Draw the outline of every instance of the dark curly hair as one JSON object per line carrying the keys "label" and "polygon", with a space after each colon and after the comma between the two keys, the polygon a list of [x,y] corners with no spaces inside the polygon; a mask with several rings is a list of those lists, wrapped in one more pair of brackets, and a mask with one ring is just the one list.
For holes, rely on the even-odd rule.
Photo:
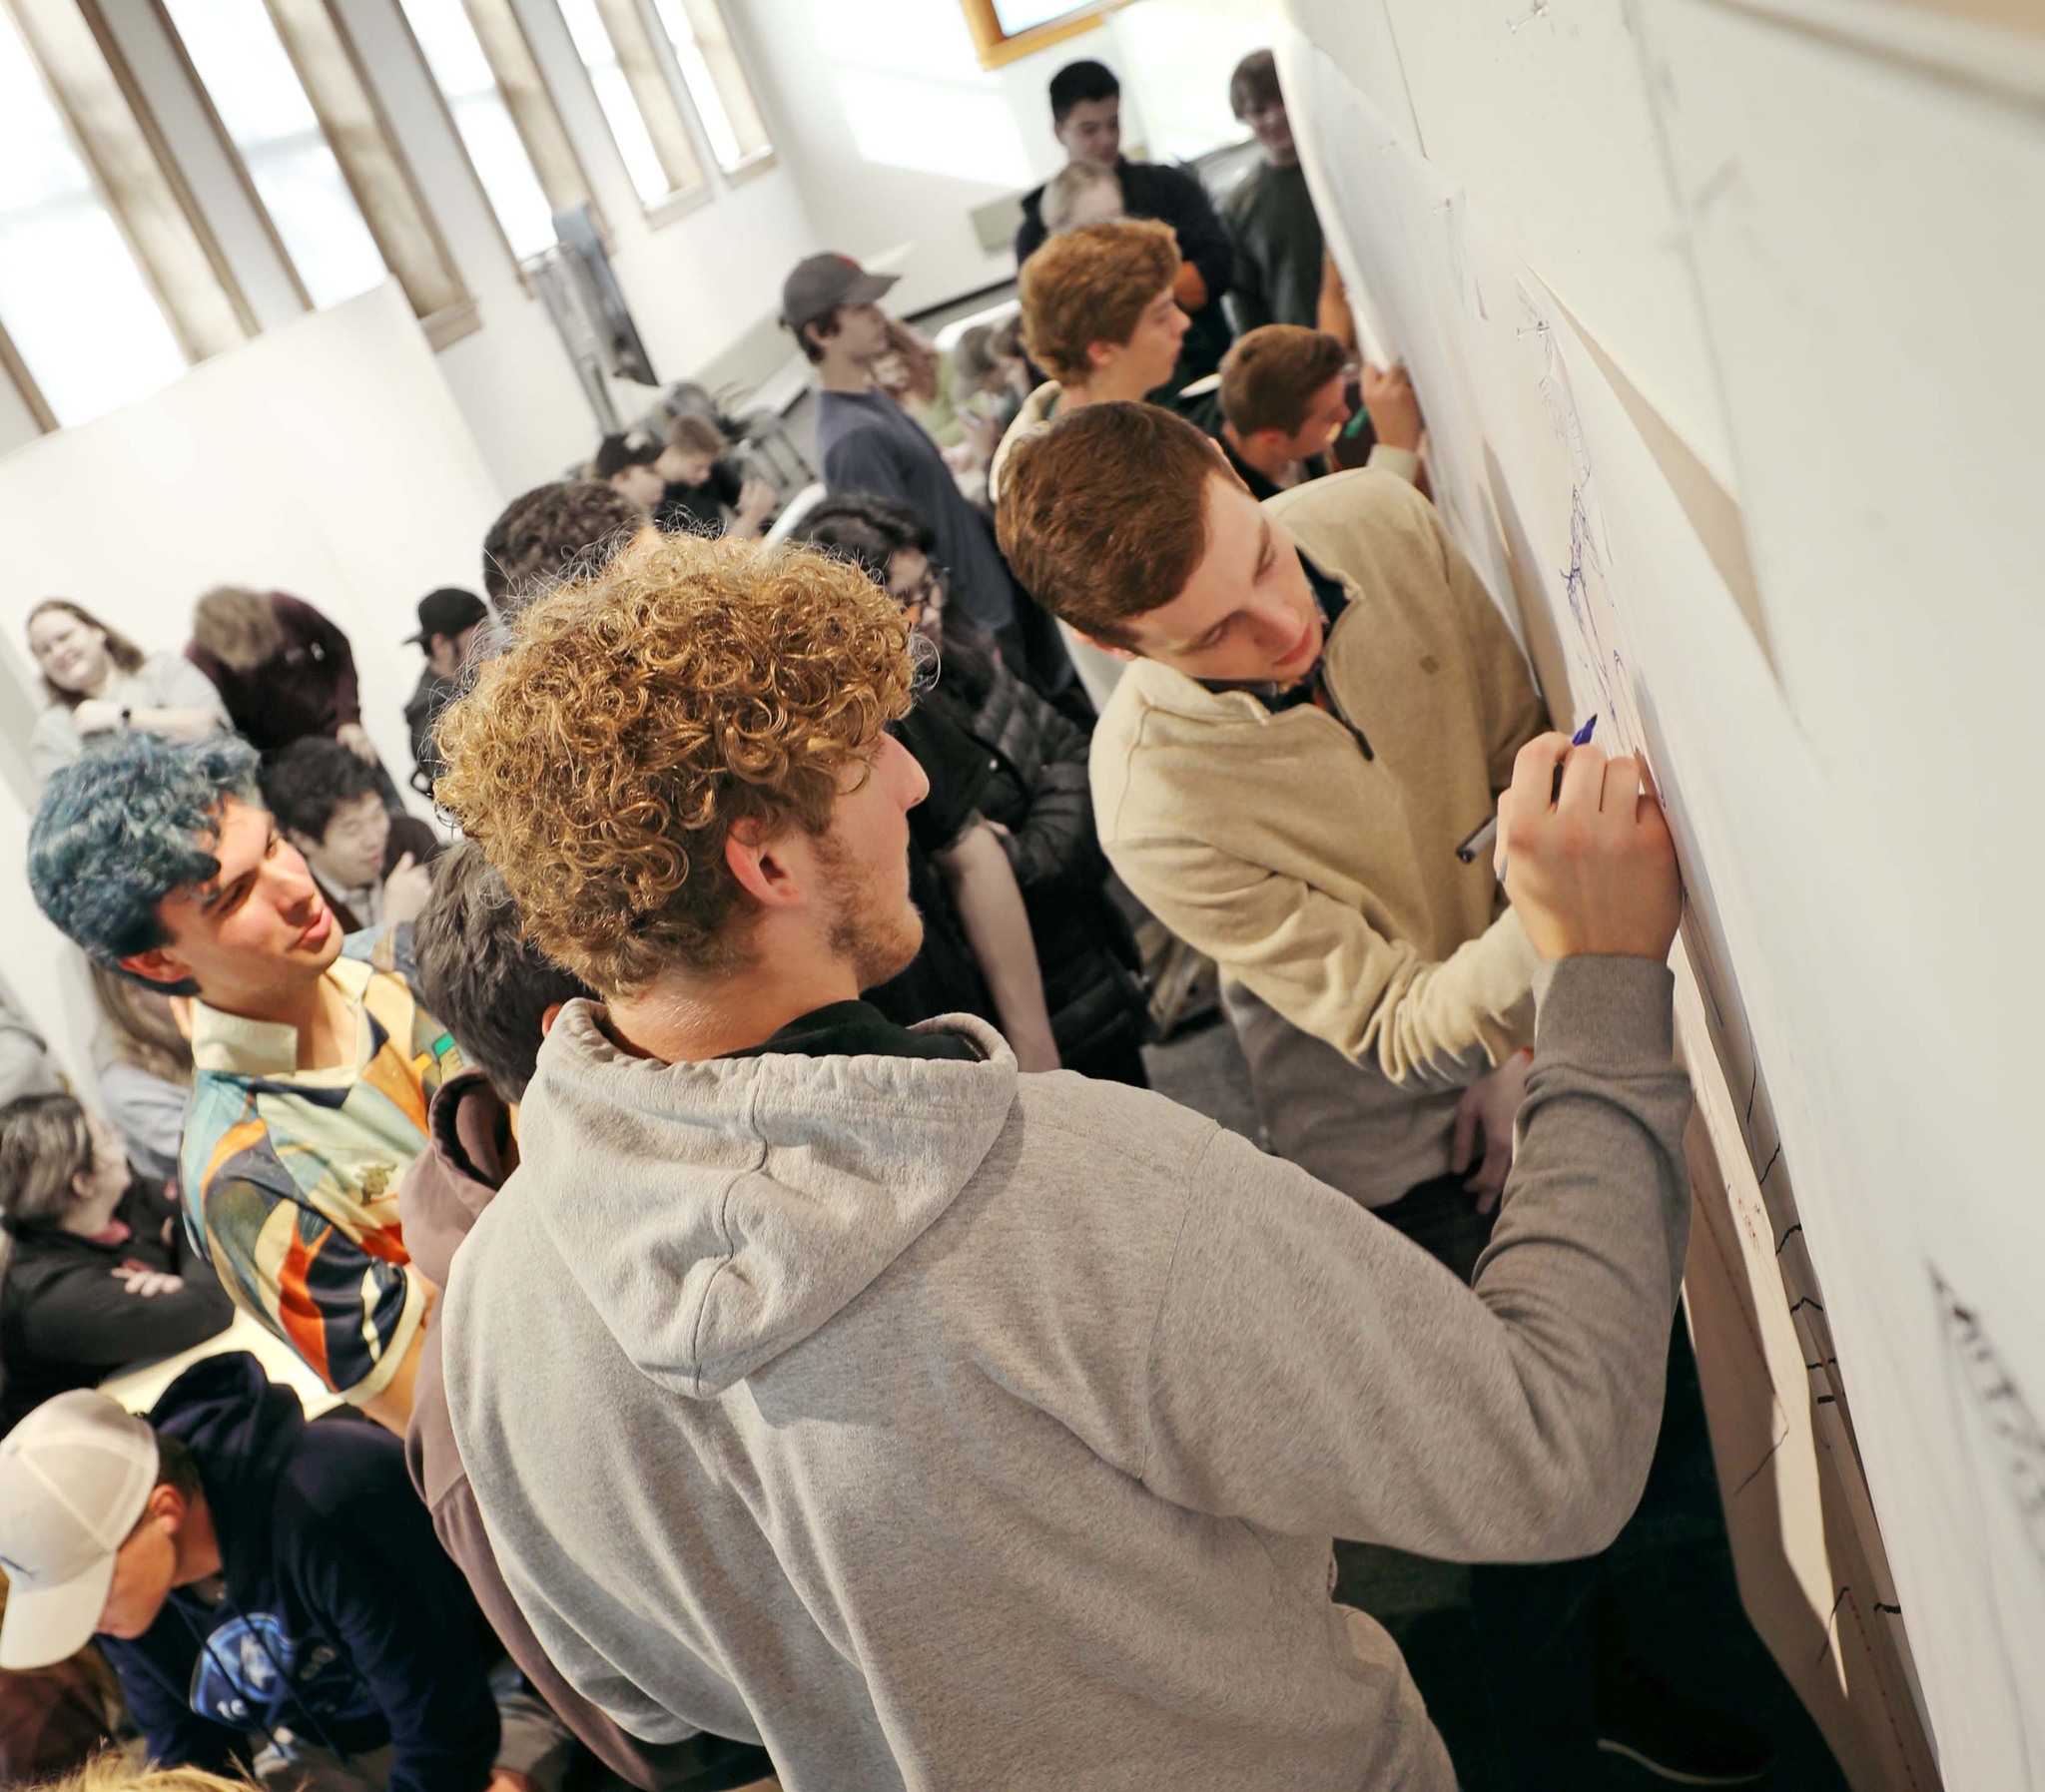
{"label": "dark curly hair", "polygon": [[[175,890],[214,878],[220,867],[211,849],[222,804],[230,795],[260,806],[256,751],[239,737],[217,733],[194,743],[173,743],[146,732],[124,734],[55,772],[43,793],[29,836],[27,869],[31,889],[46,917],[96,961],[116,969],[120,959],[167,943],[157,905]],[[151,982],[167,993],[195,993],[197,985]]]}
{"label": "dark curly hair", "polygon": [[260,779],[264,799],[282,829],[302,833],[317,841],[323,840],[337,808],[379,791],[375,767],[340,743],[324,737],[304,737],[271,757],[261,768]]}
{"label": "dark curly hair", "polygon": [[525,917],[527,934],[548,956],[605,995],[633,994],[671,964],[714,970],[746,961],[748,902],[724,862],[724,838],[739,819],[821,835],[830,826],[845,769],[871,754],[887,724],[908,712],[912,677],[908,620],[855,568],[807,549],[679,534],[619,557],[591,580],[561,586],[520,615],[509,651],[483,668],[474,691],[444,712],[437,734],[447,765],[434,794],[496,868]]}
{"label": "dark curly hair", "polygon": [[482,576],[486,597],[501,618],[508,621],[537,597],[560,582],[593,576],[648,523],[641,508],[606,481],[555,482],[529,490],[513,500],[492,524],[482,543]]}

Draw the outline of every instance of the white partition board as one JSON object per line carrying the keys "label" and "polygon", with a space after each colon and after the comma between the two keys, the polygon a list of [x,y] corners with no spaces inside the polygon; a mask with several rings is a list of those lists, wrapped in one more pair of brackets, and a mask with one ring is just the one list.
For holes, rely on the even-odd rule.
{"label": "white partition board", "polygon": [[[1828,1580],[1822,1538],[1793,1563],[1822,1664],[1889,1663],[1867,1725],[1911,1725],[1910,1658],[1946,1785],[1990,1792],[2045,1787],[2045,1309],[2035,1287],[2045,1248],[2025,1024],[2045,1003],[2045,955],[2027,909],[2045,877],[2033,768],[2045,670],[2045,505],[2038,498],[2045,391],[2042,110],[2000,81],[1959,80],[1747,6],[1693,0],[1430,7],[1385,0],[1403,78],[1343,66],[1359,36],[1352,5],[1296,0],[1280,59],[1325,223],[1371,332],[1409,360],[1427,408],[1437,498],[1502,602],[1510,559],[1563,649],[1576,714],[1600,713],[1600,742],[1642,750],[1656,769],[1686,867],[1686,1050],[1710,1064],[1714,1145],[1747,1192],[1740,1222],[1769,1239],[1808,1378],[1804,1442],[1849,1471],[1841,1499],[1866,1546],[1852,1580]],[[1641,419],[1643,399],[1699,461],[1734,469],[1760,590],[1758,611]],[[1913,1747],[1868,1748],[1860,1783],[1923,1785]]]}

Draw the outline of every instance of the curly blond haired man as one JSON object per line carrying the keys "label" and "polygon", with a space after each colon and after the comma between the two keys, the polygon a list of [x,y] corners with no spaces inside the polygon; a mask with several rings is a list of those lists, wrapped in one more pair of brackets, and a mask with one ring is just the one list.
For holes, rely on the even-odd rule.
{"label": "curly blond haired man", "polygon": [[605,998],[568,1002],[546,1036],[521,1110],[520,1163],[456,1254],[439,1322],[451,1428],[502,1572],[541,1645],[574,1688],[648,1742],[696,1728],[764,1743],[789,1790],[942,1787],[1451,1788],[1452,1766],[1389,1637],[1330,1598],[1332,1533],[1448,1556],[1535,1559],[1603,1547],[1637,1497],[1658,1426],[1661,1380],[1640,1372],[1665,1347],[1686,1241],[1685,1080],[1671,1063],[1668,951],[1680,906],[1669,837],[1631,762],[1576,752],[1546,736],[1525,750],[1503,817],[1516,902],[1551,969],[1516,1181],[1474,1291],[1337,1192],[1157,1096],[1060,1072],[1025,1076],[995,1029],[963,1016],[897,1029],[857,998],[917,948],[904,852],[923,777],[885,729],[912,701],[908,622],[859,570],[802,549],[676,537],[540,601],[441,730],[449,767],[437,791],[504,878],[535,944]]}

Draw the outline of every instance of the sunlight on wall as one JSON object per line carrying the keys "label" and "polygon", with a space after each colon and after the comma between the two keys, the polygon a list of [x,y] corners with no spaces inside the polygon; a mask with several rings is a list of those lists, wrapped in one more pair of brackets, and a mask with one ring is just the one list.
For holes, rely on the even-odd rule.
{"label": "sunlight on wall", "polygon": [[911,76],[878,69],[847,67],[837,72],[836,85],[862,159],[875,164],[984,183],[996,187],[1022,187],[1030,182],[1029,166],[1014,115],[1000,90],[957,81]]}

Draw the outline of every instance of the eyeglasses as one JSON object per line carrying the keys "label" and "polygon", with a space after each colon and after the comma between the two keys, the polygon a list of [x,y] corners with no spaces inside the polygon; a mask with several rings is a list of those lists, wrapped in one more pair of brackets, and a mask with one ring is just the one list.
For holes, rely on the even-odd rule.
{"label": "eyeglasses", "polygon": [[945,602],[944,568],[927,563],[924,573],[915,586],[908,591],[891,593],[902,607],[911,612],[913,621],[921,620],[921,614],[927,608],[942,612]]}

